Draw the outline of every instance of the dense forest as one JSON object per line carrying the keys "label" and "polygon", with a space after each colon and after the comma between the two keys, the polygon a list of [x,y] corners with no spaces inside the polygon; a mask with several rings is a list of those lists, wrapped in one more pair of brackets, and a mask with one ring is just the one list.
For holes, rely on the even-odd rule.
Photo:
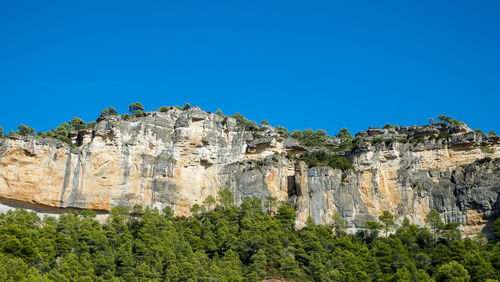
{"label": "dense forest", "polygon": [[333,226],[316,225],[310,220],[304,229],[295,229],[294,222],[296,212],[289,203],[278,205],[271,197],[263,203],[260,199],[248,198],[238,207],[232,204],[232,194],[225,188],[216,199],[209,196],[202,205],[193,206],[193,217],[174,217],[171,208],[160,210],[136,206],[131,210],[121,207],[114,207],[105,222],[100,223],[92,210],[71,211],[57,218],[45,216],[42,220],[33,212],[20,209],[0,215],[0,281],[259,281],[272,278],[293,281],[483,281],[500,279],[500,219],[496,222],[492,230],[497,239],[488,240],[483,236],[462,239],[455,224],[443,224],[434,210],[425,218],[430,228],[413,225],[406,219],[397,229],[390,213],[386,212],[379,217],[379,221],[366,222],[366,232],[351,236],[344,232],[344,224],[338,213],[334,215]]}

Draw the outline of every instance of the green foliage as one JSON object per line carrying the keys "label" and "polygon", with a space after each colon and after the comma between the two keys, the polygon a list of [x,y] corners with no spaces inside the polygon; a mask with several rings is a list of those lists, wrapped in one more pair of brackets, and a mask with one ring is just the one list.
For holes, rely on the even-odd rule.
{"label": "green foliage", "polygon": [[68,136],[70,131],[71,131],[71,127],[70,125],[66,123],[63,123],[55,129],[52,130],[46,133],[49,135],[49,136],[57,139],[67,143],[70,143],[70,140]]}
{"label": "green foliage", "polygon": [[315,151],[307,154],[302,158],[308,165],[312,167],[323,166],[327,166],[344,171],[351,169],[354,169],[353,165],[347,161],[345,157],[327,153],[328,152],[322,151]]}
{"label": "green foliage", "polygon": [[3,127],[0,126],[0,137],[3,137],[4,136]]}
{"label": "green foliage", "polygon": [[222,207],[227,208],[232,207],[230,206],[234,205],[234,197],[232,192],[227,188],[223,189],[218,192],[218,201]]}
{"label": "green foliage", "polygon": [[185,103],[184,108],[183,106],[183,110],[187,110],[191,108],[191,104],[189,103]]}
{"label": "green foliage", "polygon": [[77,117],[74,117],[69,123],[69,125],[73,128],[71,129],[80,130],[85,128],[85,122],[81,119]]}
{"label": "green foliage", "polygon": [[451,261],[448,263],[444,264],[439,267],[437,272],[436,275],[436,280],[439,281],[454,281],[465,282],[470,281],[470,277],[467,270],[460,263],[456,261]]}
{"label": "green foliage", "polygon": [[444,115],[440,115],[436,118],[439,118],[437,119],[441,121],[439,122],[443,122],[447,124],[450,124],[452,120],[452,118],[448,116]]}
{"label": "green foliage", "polygon": [[106,108],[108,109],[103,109],[100,114],[100,115],[105,116],[111,116],[109,115],[117,116],[118,114],[115,108],[111,106],[112,107]]}
{"label": "green foliage", "polygon": [[292,132],[291,137],[300,141],[300,143],[306,146],[313,147],[315,147],[324,146],[327,139],[331,137],[327,135],[327,134],[325,130],[320,129],[316,131],[314,131],[311,129],[305,129],[304,131],[296,130]]}
{"label": "green foliage", "polygon": [[18,131],[16,131],[16,135],[17,134],[25,136],[31,135],[35,135],[35,131],[34,128],[21,124],[17,127],[18,129]]}
{"label": "green foliage", "polygon": [[383,128],[384,129],[389,129],[394,127],[389,123],[388,123],[384,125]]}
{"label": "green foliage", "polygon": [[367,232],[368,231],[371,237],[375,237],[378,236],[378,232],[382,229],[383,226],[379,223],[375,221],[365,221],[363,224],[363,225]]}
{"label": "green foliage", "polygon": [[341,138],[351,138],[351,135],[347,128],[342,128],[336,135],[336,137]]}
{"label": "green foliage", "polygon": [[251,121],[247,119],[240,114],[238,113],[236,113],[231,116],[237,120],[237,125],[241,127],[245,130],[252,131],[256,131],[260,130],[259,126],[253,121]]}
{"label": "green foliage", "polygon": [[[264,213],[259,199],[245,198],[241,207],[216,208],[210,211],[197,210],[193,217],[173,217],[171,208],[165,208],[163,214],[156,209],[135,205],[131,214],[127,208],[114,207],[105,222],[101,223],[95,219],[95,212],[90,211],[72,212],[60,215],[58,219],[50,217],[40,219],[35,213],[22,210],[9,211],[0,215],[0,281],[259,281],[269,279],[293,281],[433,281],[486,281],[497,278],[500,273],[500,246],[496,243],[478,244],[470,239],[434,242],[427,229],[410,224],[406,219],[397,231],[387,238],[372,237],[365,239],[350,235],[334,236],[330,227],[309,223],[304,229],[295,229],[296,212],[289,203],[279,206],[275,215]],[[382,226],[373,221],[369,229],[376,233]]]}
{"label": "green foliage", "polygon": [[487,146],[481,146],[481,150],[483,153],[492,154],[494,153],[494,150],[491,148]]}
{"label": "green foliage", "polygon": [[92,122],[88,122],[86,125],[87,130],[88,129],[92,129],[96,127],[94,126],[98,123],[94,121],[90,121]]}
{"label": "green foliage", "polygon": [[440,115],[436,118],[438,118],[440,124],[442,124],[453,127],[455,126],[464,125],[466,124],[464,122],[453,119],[451,117],[444,115]]}
{"label": "green foliage", "polygon": [[474,131],[475,133],[484,134],[484,132],[480,129],[475,129]]}
{"label": "green foliage", "polygon": [[205,206],[206,210],[211,210],[215,207],[216,203],[216,199],[211,195],[208,195],[203,202],[204,206]]}
{"label": "green foliage", "polygon": [[222,117],[224,116],[223,113],[220,109],[217,109],[216,113],[215,114]]}
{"label": "green foliage", "polygon": [[144,112],[144,108],[143,105],[139,102],[137,102],[129,105],[129,109],[130,113],[136,116],[136,117],[140,117],[144,115],[143,110]]}
{"label": "green foliage", "polygon": [[110,106],[108,109],[109,115],[112,115],[117,116],[118,114],[116,110],[113,106]]}
{"label": "green foliage", "polygon": [[333,215],[332,216],[333,228],[336,235],[336,236],[340,236],[345,235],[345,227],[346,225],[344,220],[342,217],[341,213],[338,211],[334,211]]}
{"label": "green foliage", "polygon": [[434,238],[436,239],[438,235],[438,232],[442,229],[444,225],[438,212],[436,209],[431,209],[426,216],[425,221],[426,224],[430,226],[434,234]]}
{"label": "green foliage", "polygon": [[492,130],[490,130],[490,132],[486,135],[491,136],[498,136],[496,132]]}
{"label": "green foliage", "polygon": [[500,241],[500,218],[498,219],[494,222],[493,228],[491,230],[492,234],[494,235],[496,239]]}
{"label": "green foliage", "polygon": [[277,198],[273,196],[268,196],[266,199],[265,203],[265,207],[267,211],[269,214],[273,214],[276,213],[276,209],[278,204]]}
{"label": "green foliage", "polygon": [[169,108],[165,106],[163,106],[157,109],[159,110],[157,111],[162,112],[168,112]]}
{"label": "green foliage", "polygon": [[378,217],[379,221],[382,222],[382,223],[385,233],[386,238],[388,236],[388,232],[395,226],[394,219],[393,215],[388,211],[383,211],[383,214]]}
{"label": "green foliage", "polygon": [[289,138],[290,136],[290,134],[288,130],[284,127],[280,126],[276,126],[276,130],[278,134],[279,134],[283,137],[285,138]]}
{"label": "green foliage", "polygon": [[450,241],[455,240],[457,240],[461,238],[461,234],[458,228],[459,226],[459,224],[454,222],[446,224],[441,228],[440,236],[443,238]]}

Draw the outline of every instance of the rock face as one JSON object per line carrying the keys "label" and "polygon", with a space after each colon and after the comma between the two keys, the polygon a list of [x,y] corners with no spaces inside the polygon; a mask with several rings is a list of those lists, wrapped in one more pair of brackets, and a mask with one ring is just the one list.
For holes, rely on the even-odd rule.
{"label": "rock face", "polygon": [[[161,208],[171,206],[177,215],[189,215],[192,205],[201,204],[208,195],[216,196],[219,189],[228,188],[233,192],[237,205],[246,197],[266,198],[273,195],[279,201],[291,201],[298,211],[297,224],[301,228],[310,216],[316,223],[329,224],[334,211],[339,211],[345,219],[350,232],[357,232],[365,220],[373,220],[385,210],[392,212],[399,223],[406,216],[413,222],[423,225],[425,216],[431,208],[437,209],[445,222],[459,222],[465,235],[477,233],[498,216],[500,209],[500,138],[473,132],[465,126],[449,127],[442,125],[402,127],[397,129],[369,130],[358,133],[356,145],[341,152],[354,166],[354,170],[343,171],[329,167],[308,167],[305,162],[293,157],[314,149],[302,147],[296,140],[281,137],[272,127],[265,125],[257,132],[244,131],[233,118],[207,113],[195,107],[185,111],[173,108],[167,112],[148,112],[145,117],[130,117],[126,120],[117,116],[109,116],[99,121],[94,130],[84,130],[72,133],[73,146],[56,140],[31,136],[11,136],[0,139],[0,202],[3,208],[22,207],[48,214],[58,214],[69,208],[89,208],[104,214],[115,206],[132,207],[136,204]],[[332,139],[326,143],[341,144],[344,140]]]}

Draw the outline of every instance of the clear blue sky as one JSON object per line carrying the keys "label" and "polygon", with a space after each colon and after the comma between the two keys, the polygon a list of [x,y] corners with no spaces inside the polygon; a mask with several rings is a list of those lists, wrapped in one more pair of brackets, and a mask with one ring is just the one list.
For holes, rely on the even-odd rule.
{"label": "clear blue sky", "polygon": [[219,1],[34,1],[0,0],[0,94],[3,106],[0,112],[0,123],[6,132],[21,123],[46,131],[76,116],[88,121],[95,120],[103,108],[114,105],[120,113],[128,112],[128,104],[139,101],[150,111],[164,105],[182,105],[187,102],[213,112],[220,108],[226,115],[238,112],[255,121],[267,120],[273,125],[281,125],[291,129],[325,129],[332,135],[345,126],[353,133],[371,126],[382,126],[387,122],[400,125],[425,124],[430,117],[445,114],[465,122],[474,129],[500,131],[500,1]]}

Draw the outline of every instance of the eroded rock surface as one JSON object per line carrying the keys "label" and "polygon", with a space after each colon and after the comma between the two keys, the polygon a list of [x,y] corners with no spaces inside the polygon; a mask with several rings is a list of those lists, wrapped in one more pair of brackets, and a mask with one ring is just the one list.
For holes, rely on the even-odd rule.
{"label": "eroded rock surface", "polygon": [[[192,204],[201,204],[208,195],[216,196],[219,189],[230,188],[239,204],[247,196],[265,199],[269,196],[293,203],[298,210],[297,225],[302,227],[310,215],[316,223],[329,224],[334,211],[339,211],[346,220],[349,232],[356,232],[365,220],[373,220],[385,210],[392,212],[399,223],[406,216],[414,223],[423,224],[425,216],[431,208],[437,209],[445,222],[460,222],[463,233],[467,235],[476,233],[497,217],[500,209],[500,138],[473,132],[465,126],[450,128],[443,125],[402,127],[395,129],[373,129],[358,133],[356,146],[339,153],[353,163],[354,170],[343,171],[327,167],[310,167],[293,156],[314,149],[302,147],[296,140],[282,138],[270,125],[263,126],[258,133],[241,130],[235,119],[208,113],[195,107],[189,110],[172,109],[167,112],[147,112],[146,117],[125,119],[115,116],[101,118],[94,129],[71,133],[74,147],[53,139],[19,136],[11,136],[0,140],[0,202],[3,208],[22,207],[50,214],[57,214],[68,208],[88,208],[104,213],[119,205],[131,208],[136,204],[161,208],[171,206],[177,215],[189,215]],[[326,142],[335,145],[345,141],[332,138]]]}

